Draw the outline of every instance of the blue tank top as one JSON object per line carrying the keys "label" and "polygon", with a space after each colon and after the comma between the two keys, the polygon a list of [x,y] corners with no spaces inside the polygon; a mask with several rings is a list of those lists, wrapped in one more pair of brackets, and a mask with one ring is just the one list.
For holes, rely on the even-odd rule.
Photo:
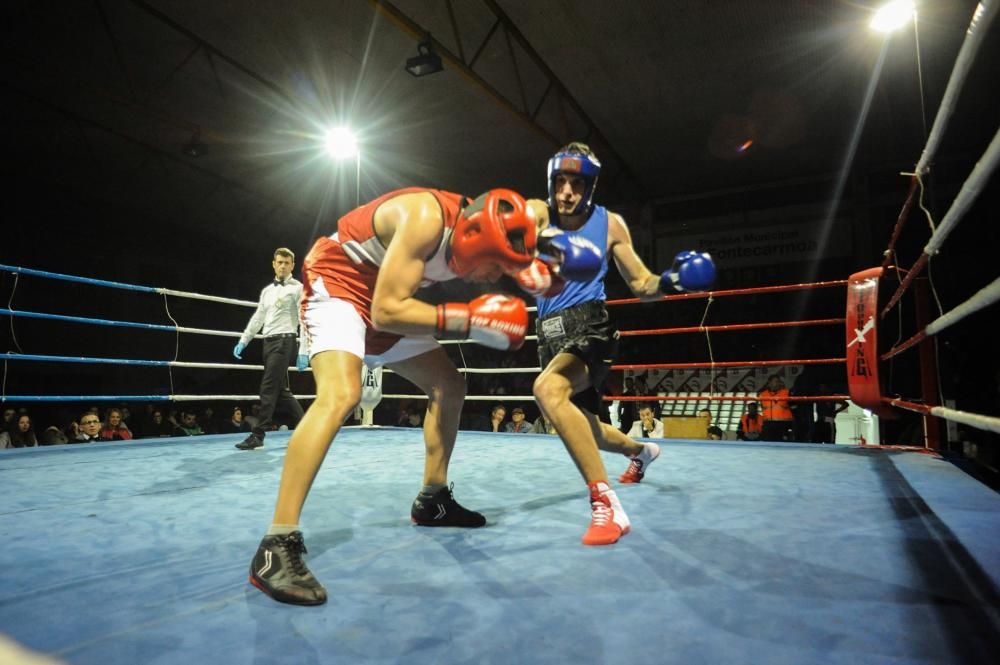
{"label": "blue tank top", "polygon": [[[575,231],[567,231],[566,233],[582,236],[594,243],[602,251],[602,264],[599,273],[593,280],[586,282],[567,282],[564,290],[553,298],[537,297],[537,318],[543,318],[579,304],[606,300],[604,281],[608,268],[607,246],[608,232],[608,213],[605,207],[595,206],[590,216],[581,228]],[[554,212],[550,212],[550,223],[558,228],[558,215]]]}

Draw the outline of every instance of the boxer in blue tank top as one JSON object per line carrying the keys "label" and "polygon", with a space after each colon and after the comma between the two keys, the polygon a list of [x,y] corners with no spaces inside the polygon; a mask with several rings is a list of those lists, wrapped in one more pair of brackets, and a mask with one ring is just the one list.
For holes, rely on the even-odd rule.
{"label": "boxer in blue tank top", "polygon": [[630,530],[629,520],[608,480],[599,449],[630,456],[630,465],[618,482],[636,484],[659,454],[659,446],[652,442],[637,442],[599,418],[605,381],[617,353],[619,333],[606,311],[604,282],[611,257],[635,296],[647,301],[661,298],[665,287],[673,289],[693,271],[701,270],[702,281],[690,280],[703,289],[709,268],[714,279],[714,267],[709,256],[684,253],[685,260],[660,276],[651,272],[634,251],[628,228],[621,216],[592,203],[601,164],[587,145],[574,142],[558,151],[548,165],[548,201],[528,200],[539,222],[539,257],[533,265],[513,275],[524,290],[537,297],[538,315],[536,326],[542,371],[533,384],[533,393],[543,414],[554,426],[590,490],[593,521],[581,540],[586,545],[611,545]]}

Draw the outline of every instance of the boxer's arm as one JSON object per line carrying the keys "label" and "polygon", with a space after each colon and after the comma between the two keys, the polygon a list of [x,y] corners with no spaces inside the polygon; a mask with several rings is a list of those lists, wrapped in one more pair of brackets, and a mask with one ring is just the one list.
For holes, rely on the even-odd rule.
{"label": "boxer's arm", "polygon": [[614,213],[609,213],[609,222],[608,226],[610,250],[620,274],[634,294],[642,300],[655,300],[662,296],[659,290],[660,276],[652,273],[635,252],[629,230],[622,217]]}
{"label": "boxer's arm", "polygon": [[440,243],[444,225],[438,201],[429,193],[404,194],[383,204],[376,214],[395,227],[376,281],[372,304],[372,318],[377,329],[403,335],[428,335],[435,333],[437,321],[436,307],[414,298],[424,277],[426,258],[434,252]]}

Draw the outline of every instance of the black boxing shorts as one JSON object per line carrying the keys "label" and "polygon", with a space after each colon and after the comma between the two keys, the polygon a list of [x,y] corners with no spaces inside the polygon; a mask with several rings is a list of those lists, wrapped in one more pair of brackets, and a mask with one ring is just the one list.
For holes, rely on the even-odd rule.
{"label": "black boxing shorts", "polygon": [[605,381],[618,351],[619,333],[615,325],[610,321],[604,301],[593,301],[567,308],[536,321],[540,366],[544,369],[558,353],[569,353],[581,359],[587,366],[591,381],[591,387],[573,396],[571,402],[597,416],[605,393]]}

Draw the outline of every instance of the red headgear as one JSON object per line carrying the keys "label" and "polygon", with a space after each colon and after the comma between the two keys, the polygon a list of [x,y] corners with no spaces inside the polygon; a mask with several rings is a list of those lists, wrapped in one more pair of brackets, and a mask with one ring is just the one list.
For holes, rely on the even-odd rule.
{"label": "red headgear", "polygon": [[479,196],[461,211],[453,231],[449,268],[460,277],[468,275],[481,263],[491,261],[499,264],[507,272],[513,272],[528,267],[535,257],[536,241],[536,218],[523,197],[510,189],[493,189]]}

